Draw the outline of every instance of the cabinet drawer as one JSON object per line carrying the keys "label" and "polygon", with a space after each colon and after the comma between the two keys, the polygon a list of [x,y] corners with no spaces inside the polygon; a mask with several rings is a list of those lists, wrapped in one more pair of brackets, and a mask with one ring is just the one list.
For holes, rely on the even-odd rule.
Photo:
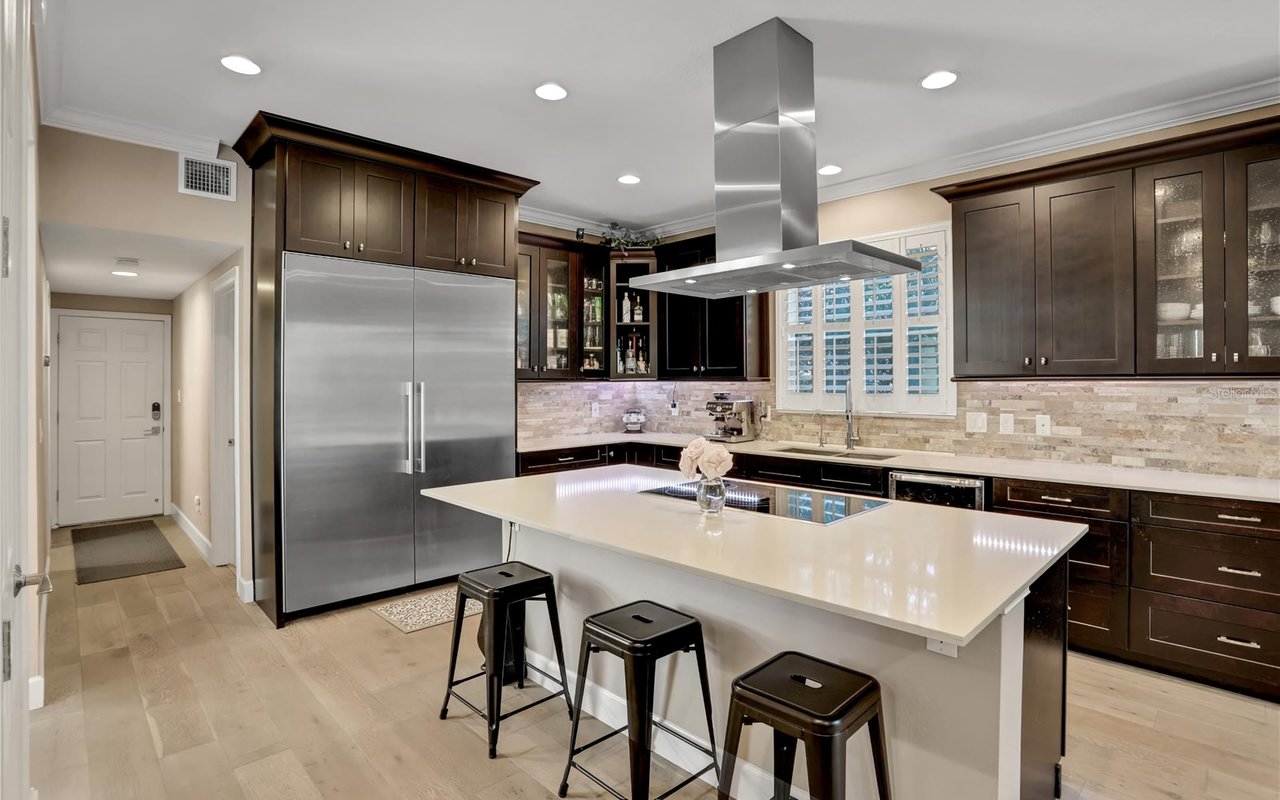
{"label": "cabinet drawer", "polygon": [[995,478],[993,504],[995,508],[1020,509],[1062,514],[1070,516],[1121,520],[1126,518],[1128,510],[1128,491],[1124,490],[1030,481]]}
{"label": "cabinet drawer", "polygon": [[1139,525],[1134,527],[1133,586],[1280,613],[1280,540]]}
{"label": "cabinet drawer", "polygon": [[520,474],[534,474],[607,465],[608,461],[608,447],[586,447],[524,453],[519,455]]}
{"label": "cabinet drawer", "polygon": [[1189,528],[1226,533],[1244,533],[1280,538],[1280,504],[1275,504],[1173,495],[1135,492],[1133,496],[1132,518],[1134,522],[1172,527]]}
{"label": "cabinet drawer", "polygon": [[1129,527],[1128,523],[1105,520],[1084,520],[1063,515],[999,509],[1000,512],[1045,519],[1088,524],[1088,531],[1069,551],[1070,573],[1073,579],[1102,582],[1118,585],[1129,585]]}
{"label": "cabinet drawer", "polygon": [[882,468],[815,462],[817,483],[823,488],[856,494],[884,496],[885,492],[884,470]]}
{"label": "cabinet drawer", "polygon": [[800,486],[812,486],[817,484],[818,479],[817,462],[806,460],[756,456],[740,456],[740,477],[747,479],[754,479],[766,482]]}
{"label": "cabinet drawer", "polygon": [[1280,615],[1200,600],[1135,589],[1130,592],[1131,622],[1130,650],[1203,670],[1259,682],[1272,688],[1273,694],[1280,690]]}
{"label": "cabinet drawer", "polygon": [[667,446],[659,445],[654,447],[653,465],[662,468],[679,469],[680,454],[683,448],[672,446]]}
{"label": "cabinet drawer", "polygon": [[1078,579],[1075,575],[1075,565],[1072,563],[1068,592],[1068,645],[1088,648],[1092,646],[1116,649],[1123,649],[1127,646],[1128,636],[1129,591],[1127,587],[1101,582]]}

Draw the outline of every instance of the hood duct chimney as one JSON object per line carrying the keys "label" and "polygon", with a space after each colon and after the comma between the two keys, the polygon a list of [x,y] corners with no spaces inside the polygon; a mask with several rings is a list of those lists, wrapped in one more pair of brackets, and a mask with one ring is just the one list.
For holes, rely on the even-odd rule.
{"label": "hood duct chimney", "polygon": [[919,262],[851,240],[818,245],[814,70],[812,42],[775,17],[713,48],[715,120],[715,195],[717,262],[631,279],[635,288],[714,298],[919,270]]}

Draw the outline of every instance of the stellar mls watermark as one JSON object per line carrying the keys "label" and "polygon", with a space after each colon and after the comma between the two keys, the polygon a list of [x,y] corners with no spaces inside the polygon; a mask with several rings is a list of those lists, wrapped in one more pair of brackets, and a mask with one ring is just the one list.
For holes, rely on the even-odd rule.
{"label": "stellar mls watermark", "polygon": [[1269,399],[1280,399],[1280,386],[1215,387],[1208,388],[1207,393],[1209,397],[1222,400],[1246,400]]}

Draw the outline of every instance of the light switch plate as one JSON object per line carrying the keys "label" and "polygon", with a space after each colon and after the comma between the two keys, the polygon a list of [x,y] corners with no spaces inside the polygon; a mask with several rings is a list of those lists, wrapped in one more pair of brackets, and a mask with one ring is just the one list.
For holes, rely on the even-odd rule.
{"label": "light switch plate", "polygon": [[1050,415],[1044,414],[1039,414],[1035,416],[1036,435],[1041,436],[1046,436],[1051,435],[1051,419]]}
{"label": "light switch plate", "polygon": [[598,418],[600,415],[600,406],[598,402],[591,402],[591,416],[594,418]]}
{"label": "light switch plate", "polygon": [[1010,413],[1001,413],[999,416],[999,431],[1003,434],[1010,434],[1014,433],[1014,414]]}
{"label": "light switch plate", "polygon": [[987,432],[987,414],[984,412],[966,412],[966,432],[971,433],[983,433]]}

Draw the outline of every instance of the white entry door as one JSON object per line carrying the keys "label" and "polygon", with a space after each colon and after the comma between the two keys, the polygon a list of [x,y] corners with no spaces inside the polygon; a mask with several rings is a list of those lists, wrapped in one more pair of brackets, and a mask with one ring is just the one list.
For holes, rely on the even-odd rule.
{"label": "white entry door", "polygon": [[58,521],[59,526],[160,514],[164,513],[164,427],[169,416],[164,391],[165,325],[163,321],[61,315],[58,330]]}

